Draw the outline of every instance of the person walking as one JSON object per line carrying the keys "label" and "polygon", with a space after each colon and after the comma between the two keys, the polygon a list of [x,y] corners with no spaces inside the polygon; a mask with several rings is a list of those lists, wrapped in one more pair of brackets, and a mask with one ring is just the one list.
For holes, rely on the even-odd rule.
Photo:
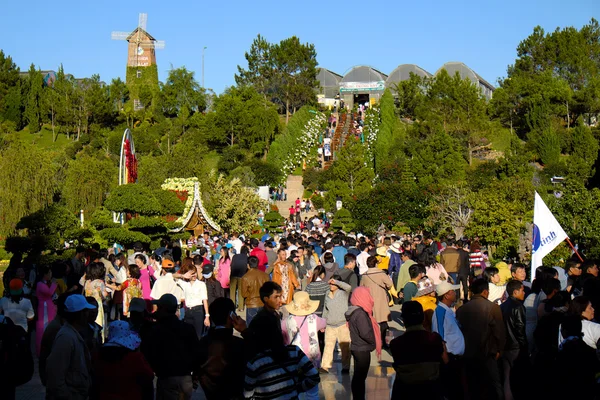
{"label": "person walking", "polygon": [[374,301],[372,296],[368,287],[361,286],[356,288],[353,292],[350,301],[352,305],[345,314],[350,333],[351,343],[351,352],[354,363],[354,373],[352,378],[351,387],[353,399],[360,400],[365,400],[366,380],[369,369],[372,351],[375,349],[379,358],[381,355],[382,343],[379,325],[373,315]]}
{"label": "person walking", "polygon": [[489,290],[489,283],[482,279],[477,279],[471,284],[472,299],[457,310],[457,319],[461,326],[465,340],[465,351],[464,355],[469,391],[472,398],[502,400],[504,395],[497,362],[505,346],[506,336],[501,308],[488,300]]}
{"label": "person walking", "polygon": [[179,281],[179,285],[183,291],[183,299],[185,307],[184,318],[184,322],[193,326],[197,335],[200,340],[210,326],[210,318],[208,303],[208,294],[205,282],[199,280],[196,270],[194,266],[189,280],[185,279]]}
{"label": "person walking", "polygon": [[142,353],[138,351],[141,341],[139,335],[131,330],[128,323],[124,321],[114,321],[109,324],[107,341],[93,357],[93,399],[106,400],[112,399],[119,400],[146,400],[154,397],[154,389],[153,385],[154,373]]}
{"label": "person walking", "polygon": [[157,377],[156,390],[156,400],[190,400],[193,392],[192,373],[197,366],[196,360],[199,353],[199,342],[194,326],[179,320],[176,314],[179,306],[179,301],[173,294],[165,293],[156,302],[157,307],[155,324],[142,342],[142,351]]}
{"label": "person walking", "polygon": [[312,362],[315,368],[319,368],[321,363],[321,351],[319,346],[318,331],[324,331],[326,327],[326,320],[315,314],[320,302],[311,300],[309,294],[302,291],[294,293],[293,302],[285,306],[285,308],[289,315],[281,321],[283,335],[285,344],[298,346]]}
{"label": "person walking", "polygon": [[296,345],[284,345],[283,336],[280,326],[280,322],[274,318],[257,317],[253,322],[251,327],[253,339],[258,353],[247,362],[244,389],[244,398],[249,399],[297,399],[301,390],[312,394],[318,386],[320,380],[318,371],[310,360]]}
{"label": "person walking", "polygon": [[349,373],[351,356],[350,351],[350,333],[346,321],[345,314],[348,309],[349,299],[352,287],[348,284],[342,281],[341,277],[336,274],[329,282],[329,291],[326,296],[323,311],[323,317],[326,321],[327,325],[325,331],[325,346],[323,352],[320,372],[327,373],[332,368],[335,345],[338,343],[340,347],[342,356],[342,373],[345,374]]}
{"label": "person walking", "polygon": [[396,373],[391,400],[397,400],[411,398],[418,398],[442,400],[444,398],[440,381],[440,366],[448,362],[448,355],[443,341],[438,333],[426,331],[423,326],[424,314],[420,302],[410,301],[403,304],[402,317],[406,330],[404,334],[391,341],[390,348],[394,361],[394,368]]}
{"label": "person walking", "polygon": [[259,263],[258,257],[250,256],[248,259],[248,271],[241,279],[240,288],[242,297],[243,297],[246,307],[246,323],[249,325],[260,309],[263,304],[260,297],[260,289],[264,283],[269,281],[269,276],[264,272],[258,269]]}
{"label": "person walking", "polygon": [[295,289],[298,289],[300,286],[292,266],[287,259],[287,254],[285,249],[279,249],[278,253],[278,260],[275,262],[273,272],[273,281],[281,286],[282,290],[282,301],[284,305],[291,303]]}
{"label": "person walking", "polygon": [[79,332],[83,332],[88,326],[88,311],[96,309],[81,295],[75,294],[68,297],[65,301],[65,311],[64,316],[65,322],[57,334],[46,362],[46,400],[53,400],[66,399],[85,400],[89,397],[92,382],[91,375],[91,357],[84,340]]}
{"label": "person walking", "polygon": [[[514,398],[513,393],[519,394],[523,393],[522,379],[518,379],[524,374],[519,374],[515,367],[522,367],[528,358],[528,344],[526,332],[526,312],[523,303],[525,296],[524,286],[519,280],[512,280],[508,282],[506,290],[510,297],[503,303],[500,306],[506,330],[506,343],[501,356],[504,382],[503,385],[505,400],[511,400]],[[526,373],[526,368],[521,368],[522,373]]]}
{"label": "person walking", "polygon": [[197,377],[207,399],[212,400],[226,399],[237,400],[243,400],[243,394],[245,369],[247,361],[245,351],[245,344],[244,340],[233,335],[233,321],[231,316],[235,309],[235,305],[230,298],[216,298],[209,308],[211,321],[214,325],[200,341],[199,348],[199,358],[196,362],[200,365]]}
{"label": "person walking", "polygon": [[58,285],[52,278],[52,269],[48,266],[43,266],[40,270],[41,279],[36,286],[36,295],[38,299],[36,331],[36,353],[39,358],[41,347],[41,342],[44,330],[47,326],[56,316],[56,306],[53,301]]}
{"label": "person walking", "polygon": [[373,312],[375,320],[379,323],[382,344],[384,342],[388,327],[388,322],[391,318],[391,315],[389,307],[388,292],[392,287],[393,283],[388,275],[377,267],[378,262],[376,256],[370,256],[367,260],[368,269],[363,273],[361,281],[361,286],[369,288],[372,297],[374,301],[374,307]]}
{"label": "person walking", "polygon": [[457,291],[461,287],[458,285],[453,285],[447,282],[444,282],[436,286],[435,290],[438,302],[432,320],[432,332],[438,333],[441,337],[445,344],[448,355],[448,362],[441,365],[440,376],[444,395],[450,400],[458,400],[464,398],[464,369],[462,359],[465,349],[465,343],[464,338],[457,321],[453,308],[457,299]]}

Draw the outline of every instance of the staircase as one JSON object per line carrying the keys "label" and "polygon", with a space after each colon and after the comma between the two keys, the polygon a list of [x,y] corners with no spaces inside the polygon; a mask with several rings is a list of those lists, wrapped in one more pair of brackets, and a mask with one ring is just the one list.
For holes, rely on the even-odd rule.
{"label": "staircase", "polygon": [[302,200],[304,192],[304,188],[302,184],[302,176],[289,175],[287,179],[286,186],[284,191],[287,196],[287,200],[283,201],[276,201],[275,203],[278,208],[280,213],[283,217],[288,218],[289,216],[289,210],[290,206],[295,205],[296,198],[300,198]]}

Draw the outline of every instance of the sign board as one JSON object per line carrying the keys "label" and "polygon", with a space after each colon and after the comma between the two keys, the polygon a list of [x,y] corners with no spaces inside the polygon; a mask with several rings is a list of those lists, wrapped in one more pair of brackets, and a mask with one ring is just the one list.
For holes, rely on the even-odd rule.
{"label": "sign board", "polygon": [[385,90],[385,81],[375,81],[373,82],[340,82],[340,92],[353,92],[374,91],[381,91]]}

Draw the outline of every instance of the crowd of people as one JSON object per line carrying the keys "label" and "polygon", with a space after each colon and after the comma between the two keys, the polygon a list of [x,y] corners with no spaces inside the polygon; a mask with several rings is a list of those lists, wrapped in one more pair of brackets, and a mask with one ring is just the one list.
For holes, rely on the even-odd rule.
{"label": "crowd of people", "polygon": [[[39,372],[48,399],[189,399],[199,385],[208,399],[319,399],[320,376],[333,373],[352,374],[350,390],[354,399],[364,399],[373,354],[380,359],[383,350],[392,355],[395,374],[391,399],[421,397],[435,399],[518,399],[528,397],[597,399],[598,393],[600,329],[594,310],[600,301],[600,283],[596,262],[570,260],[564,267],[539,267],[530,284],[524,264],[498,261],[493,267],[477,239],[445,237],[438,241],[430,234],[361,236],[314,227],[309,230],[289,230],[279,236],[266,233],[260,238],[247,238],[237,233],[194,237],[185,243],[163,241],[153,252],[136,242],[128,252],[117,245],[105,250],[96,244],[88,248],[78,247],[71,261],[31,267],[25,262],[13,262],[4,275],[5,295],[0,301],[0,392],[5,399],[15,398],[15,388],[32,378],[34,354],[39,360]],[[390,330],[391,307],[400,303],[404,333]],[[334,363],[339,348],[340,363]]]}

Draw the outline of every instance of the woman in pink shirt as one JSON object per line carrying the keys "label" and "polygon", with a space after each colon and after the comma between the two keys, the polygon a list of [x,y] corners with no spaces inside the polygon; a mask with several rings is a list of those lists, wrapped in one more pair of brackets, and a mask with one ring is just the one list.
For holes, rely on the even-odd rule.
{"label": "woman in pink shirt", "polygon": [[225,297],[229,297],[230,276],[231,272],[231,261],[227,247],[222,246],[220,250],[220,256],[217,261],[216,270],[216,278],[220,283],[225,293]]}
{"label": "woman in pink shirt", "polygon": [[[151,295],[150,297],[152,287],[151,284],[150,277],[155,278],[155,270],[152,266],[147,264],[146,256],[142,254],[138,254],[135,258],[135,264],[139,267],[140,271],[140,276],[139,280],[141,284],[142,294],[143,299],[146,301],[147,305],[150,304],[150,310],[151,308]],[[152,259],[151,255],[151,261],[157,261]]]}

